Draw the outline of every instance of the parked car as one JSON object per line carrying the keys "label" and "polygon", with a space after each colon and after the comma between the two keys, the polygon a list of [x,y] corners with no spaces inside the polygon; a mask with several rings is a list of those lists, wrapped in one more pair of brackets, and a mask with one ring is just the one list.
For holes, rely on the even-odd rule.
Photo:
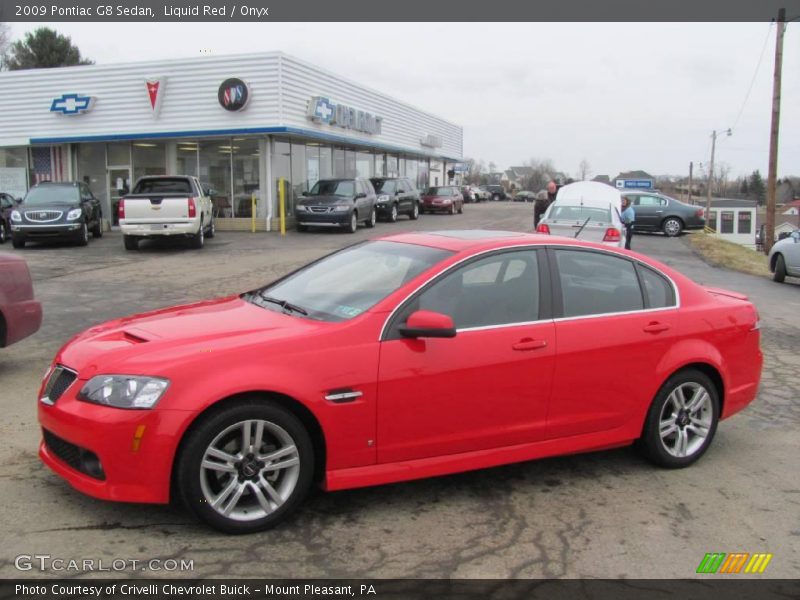
{"label": "parked car", "polygon": [[465,186],[461,186],[460,190],[465,202],[467,203],[487,201],[490,197],[489,193],[474,185],[467,185]]}
{"label": "parked car", "polygon": [[422,201],[421,212],[446,212],[452,215],[458,212],[459,214],[463,212],[464,199],[458,186],[437,186],[431,187],[422,195]]}
{"label": "parked car", "polygon": [[0,244],[5,243],[11,236],[10,221],[11,213],[17,204],[16,200],[10,195],[5,193],[0,193]]}
{"label": "parked car", "polygon": [[491,200],[496,201],[507,200],[508,197],[506,193],[504,188],[500,185],[485,185],[480,187],[490,195]]}
{"label": "parked car", "polygon": [[542,234],[549,234],[583,239],[621,248],[625,246],[625,228],[621,220],[621,195],[616,189],[604,183],[582,181],[562,186],[557,193],[555,201],[551,203],[539,221],[536,231]]}
{"label": "parked car", "polygon": [[370,228],[375,226],[377,218],[377,196],[371,182],[367,179],[353,178],[349,179],[328,179],[317,181],[309,192],[303,192],[303,196],[295,205],[296,230],[305,231],[312,226],[345,228],[349,233],[355,233],[360,221]]}
{"label": "parked car", "polygon": [[21,257],[8,253],[0,253],[0,348],[8,346],[36,332],[40,327],[42,319],[42,308],[40,302],[35,300],[31,276],[26,263]]}
{"label": "parked car", "polygon": [[459,188],[465,203],[471,203],[477,201],[475,194],[471,187],[467,185],[468,186],[462,186]]}
{"label": "parked car", "polygon": [[536,195],[532,192],[523,190],[516,193],[513,198],[513,201],[518,202],[532,202],[536,199]]}
{"label": "parked car", "polygon": [[634,206],[635,218],[634,226],[637,231],[662,231],[666,236],[673,237],[680,235],[684,230],[692,230],[703,229],[705,225],[704,208],[687,204],[665,195],[652,192],[626,192],[622,196],[631,200]]}
{"label": "parked car", "polygon": [[419,217],[420,203],[420,195],[414,183],[410,179],[404,178],[375,178],[369,179],[376,193],[376,208],[378,216],[384,218],[390,222],[396,222],[399,214],[407,214],[411,220],[415,220]]}
{"label": "parked car", "polygon": [[713,440],[719,422],[745,408],[756,396],[762,366],[758,312],[742,294],[702,287],[664,264],[643,256],[577,240],[495,231],[445,231],[402,234],[349,246],[250,293],[114,320],[79,333],[59,350],[43,380],[37,405],[43,437],[39,452],[43,461],[77,490],[100,499],[163,504],[178,496],[196,516],[222,531],[244,533],[272,527],[296,509],[312,485],[337,490],[409,480],[558,455],[633,444],[658,466],[684,468],[702,456]]}
{"label": "parked car", "polygon": [[770,270],[773,274],[774,281],[782,283],[786,276],[800,277],[800,229],[790,232],[789,236],[775,243],[770,250],[768,257],[768,262]]}
{"label": "parked car", "polygon": [[476,202],[483,202],[487,201],[491,198],[491,194],[486,190],[478,186],[473,185],[471,188],[476,198]]}
{"label": "parked car", "polygon": [[95,238],[101,237],[103,233],[102,211],[100,203],[93,195],[88,186],[82,182],[43,182],[31,187],[22,202],[12,209],[10,214],[12,243],[15,248],[23,248],[28,241],[58,241],[71,240],[82,246],[88,245],[90,231]]}
{"label": "parked car", "polygon": [[179,236],[188,238],[193,248],[200,249],[204,247],[206,237],[211,238],[215,237],[215,222],[211,198],[206,187],[199,182],[196,177],[181,175],[171,176],[146,176],[138,179],[131,193],[126,195],[119,201],[118,210],[120,228],[123,234],[124,246],[126,250],[137,250],[141,239]]}

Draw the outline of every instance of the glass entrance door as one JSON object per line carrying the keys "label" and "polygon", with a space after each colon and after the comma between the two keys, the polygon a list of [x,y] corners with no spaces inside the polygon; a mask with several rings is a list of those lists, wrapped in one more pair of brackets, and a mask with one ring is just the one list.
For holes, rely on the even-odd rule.
{"label": "glass entrance door", "polygon": [[116,166],[107,168],[110,211],[109,219],[114,226],[118,226],[119,222],[118,211],[119,200],[130,191],[131,175],[129,166]]}

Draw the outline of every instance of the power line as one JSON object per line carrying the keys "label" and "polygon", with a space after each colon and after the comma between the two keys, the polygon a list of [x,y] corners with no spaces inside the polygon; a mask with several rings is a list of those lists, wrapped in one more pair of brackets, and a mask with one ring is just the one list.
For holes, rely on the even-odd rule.
{"label": "power line", "polygon": [[768,30],[765,37],[761,52],[752,78],[743,102],[732,128],[735,130],[737,126],[751,93],[758,73],[760,68],[769,39],[772,27],[774,25],[774,21],[769,23]]}

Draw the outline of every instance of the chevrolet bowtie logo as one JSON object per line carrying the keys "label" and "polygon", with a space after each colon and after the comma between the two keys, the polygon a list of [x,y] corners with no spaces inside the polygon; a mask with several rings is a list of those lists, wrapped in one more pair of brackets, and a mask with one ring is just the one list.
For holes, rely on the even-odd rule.
{"label": "chevrolet bowtie logo", "polygon": [[53,99],[50,109],[51,112],[59,112],[68,115],[78,114],[90,110],[94,102],[94,97],[88,96],[83,96],[76,94],[64,94],[59,98]]}

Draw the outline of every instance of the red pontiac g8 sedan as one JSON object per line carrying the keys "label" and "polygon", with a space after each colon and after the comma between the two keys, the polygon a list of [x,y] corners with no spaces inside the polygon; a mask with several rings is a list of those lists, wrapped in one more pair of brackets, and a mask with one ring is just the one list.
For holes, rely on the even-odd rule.
{"label": "red pontiac g8 sedan", "polygon": [[58,353],[42,384],[39,406],[42,460],[81,492],[108,500],[167,503],[173,489],[193,513],[220,530],[240,534],[270,527],[294,510],[314,483],[333,491],[426,477],[563,454],[636,444],[652,462],[667,468],[685,467],[699,458],[710,445],[719,421],[736,413],[754,400],[760,378],[759,317],[754,306],[738,293],[702,287],[664,265],[635,253],[565,238],[490,231],[453,231],[396,235],[358,244],[323,258],[263,288],[237,296],[156,311],[95,326],[72,339]]}
{"label": "red pontiac g8 sedan", "polygon": [[31,275],[25,260],[18,256],[8,253],[0,253],[0,348],[10,345],[38,331],[42,321],[42,308],[40,302],[35,299]]}

